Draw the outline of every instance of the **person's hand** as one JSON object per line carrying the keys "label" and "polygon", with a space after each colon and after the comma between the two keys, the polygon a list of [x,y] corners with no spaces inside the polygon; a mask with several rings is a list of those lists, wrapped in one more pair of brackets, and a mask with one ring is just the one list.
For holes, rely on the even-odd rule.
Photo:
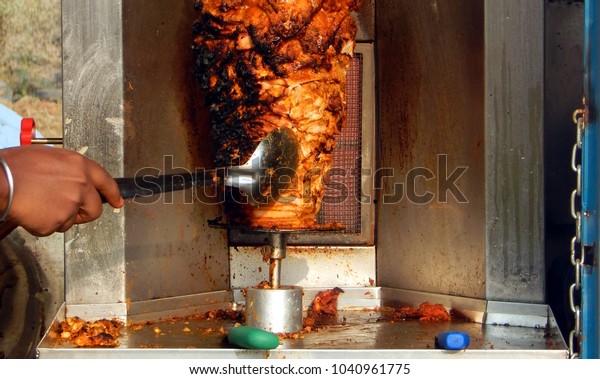
{"label": "person's hand", "polygon": [[[0,150],[0,154],[6,161],[12,173],[14,184],[14,194],[12,206],[5,221],[21,226],[35,236],[46,236],[56,232],[64,232],[74,225],[92,221],[100,217],[102,210],[101,195],[114,208],[121,208],[123,203],[117,183],[100,165],[76,152],[65,149],[45,146],[26,146]],[[0,171],[0,212],[5,208],[8,197],[8,185],[4,173]]]}

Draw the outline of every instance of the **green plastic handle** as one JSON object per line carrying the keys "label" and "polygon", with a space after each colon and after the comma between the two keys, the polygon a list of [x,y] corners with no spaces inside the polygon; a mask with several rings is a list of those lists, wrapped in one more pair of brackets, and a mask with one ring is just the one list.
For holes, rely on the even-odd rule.
{"label": "green plastic handle", "polygon": [[230,329],[228,335],[228,339],[231,344],[248,349],[255,349],[268,350],[277,348],[280,342],[278,336],[275,334],[258,328],[246,326],[239,326]]}

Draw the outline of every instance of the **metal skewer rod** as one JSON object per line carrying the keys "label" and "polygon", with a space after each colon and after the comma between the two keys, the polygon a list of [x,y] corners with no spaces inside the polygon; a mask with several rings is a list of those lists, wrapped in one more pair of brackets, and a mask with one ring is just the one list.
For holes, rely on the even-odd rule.
{"label": "metal skewer rod", "polygon": [[269,280],[272,288],[281,288],[281,265],[282,261],[286,256],[286,251],[287,233],[269,233],[269,242],[272,249],[269,259]]}
{"label": "metal skewer rod", "polygon": [[31,144],[49,144],[56,145],[63,144],[63,139],[61,138],[35,138],[31,140]]}
{"label": "metal skewer rod", "polygon": [[281,260],[279,259],[275,259],[271,258],[270,261],[269,269],[270,281],[271,287],[276,289],[280,288],[281,284]]}

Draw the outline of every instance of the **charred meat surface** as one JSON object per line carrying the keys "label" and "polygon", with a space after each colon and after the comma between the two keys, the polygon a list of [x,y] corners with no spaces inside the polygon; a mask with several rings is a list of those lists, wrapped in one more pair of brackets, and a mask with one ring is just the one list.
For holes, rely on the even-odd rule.
{"label": "charred meat surface", "polygon": [[275,128],[288,127],[294,132],[300,143],[299,151],[300,161],[290,186],[277,202],[256,206],[247,205],[243,194],[232,193],[225,209],[230,222],[260,228],[312,228],[315,224],[325,190],[324,176],[331,168],[335,137],[346,123],[346,100],[345,96],[346,74],[355,46],[356,25],[350,14],[360,6],[360,0],[204,0],[196,2],[196,9],[200,14],[193,28],[195,34],[194,45],[196,64],[196,76],[206,93],[206,105],[210,109],[213,134],[218,148],[215,164],[220,167],[245,163],[260,141]]}

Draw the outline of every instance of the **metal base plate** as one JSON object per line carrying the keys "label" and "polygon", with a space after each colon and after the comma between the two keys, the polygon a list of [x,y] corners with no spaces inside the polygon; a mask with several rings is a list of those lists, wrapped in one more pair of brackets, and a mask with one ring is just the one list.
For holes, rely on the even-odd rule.
{"label": "metal base plate", "polygon": [[[487,301],[466,299],[396,290],[388,290],[377,288],[344,289],[338,303],[340,309],[337,317],[320,320],[316,330],[283,340],[279,348],[269,351],[245,350],[229,345],[226,338],[227,330],[235,325],[233,321],[164,320],[154,322],[142,328],[126,328],[119,340],[121,346],[111,349],[91,349],[75,348],[69,343],[58,341],[46,335],[38,348],[39,358],[274,358],[355,358],[359,359],[412,358],[568,358],[568,350],[548,307],[538,305],[520,304],[517,308],[509,304],[494,303],[494,325],[461,319],[449,322],[424,322],[413,320],[390,322],[384,320],[386,304],[401,304],[418,305],[419,301],[443,302],[462,315],[472,315],[473,320],[486,318]],[[435,348],[435,338],[439,332],[458,329],[470,335],[471,345],[464,351],[446,351]],[[317,289],[305,289],[304,301],[310,301]],[[523,324],[536,325],[545,311],[547,325],[527,327]],[[234,293],[234,300],[244,297]],[[514,310],[523,311],[520,315],[513,314]],[[519,326],[510,322],[521,321]]]}

